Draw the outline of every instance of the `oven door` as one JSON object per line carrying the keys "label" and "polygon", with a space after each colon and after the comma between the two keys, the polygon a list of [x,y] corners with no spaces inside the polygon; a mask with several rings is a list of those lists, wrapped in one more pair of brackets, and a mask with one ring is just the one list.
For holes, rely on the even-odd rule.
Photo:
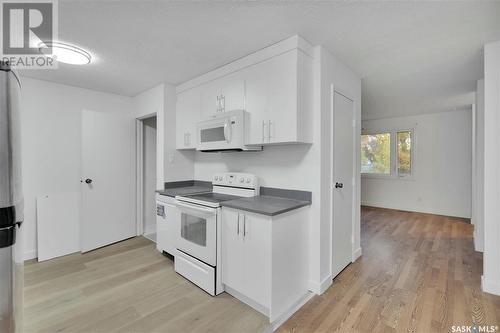
{"label": "oven door", "polygon": [[177,249],[191,256],[212,266],[216,266],[216,239],[217,209],[213,208],[205,207],[198,205],[177,201],[176,205],[180,212],[181,217],[179,235],[177,245]]}

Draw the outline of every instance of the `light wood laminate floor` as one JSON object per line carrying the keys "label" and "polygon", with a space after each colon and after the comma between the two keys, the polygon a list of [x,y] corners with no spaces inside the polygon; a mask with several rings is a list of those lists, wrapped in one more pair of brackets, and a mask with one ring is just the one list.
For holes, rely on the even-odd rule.
{"label": "light wood laminate floor", "polygon": [[452,332],[452,325],[485,325],[500,326],[500,297],[489,295],[481,292],[480,279],[482,272],[482,254],[473,250],[473,226],[462,219],[433,215],[362,207],[362,241],[363,257],[349,266],[335,279],[333,284],[323,295],[314,297],[278,330],[283,332]]}
{"label": "light wood laminate floor", "polygon": [[[325,293],[312,299],[280,328],[278,332],[451,332],[451,325],[500,325],[500,298],[480,292],[480,279],[482,268],[482,255],[473,251],[472,235],[473,227],[464,220],[440,216],[362,207],[362,238],[363,256],[344,270]],[[172,262],[158,253],[150,241],[139,237],[82,255],[76,254],[42,263],[29,262],[25,269],[25,332],[262,332],[269,327],[265,317],[225,293],[214,299],[174,272]]]}
{"label": "light wood laminate floor", "polygon": [[85,254],[75,254],[41,263],[28,262],[25,267],[25,332],[41,332],[45,333],[66,332],[138,332],[262,332],[269,326],[267,318],[225,293],[216,297],[212,297],[182,277],[175,273],[172,261],[159,253],[152,242],[141,236]]}

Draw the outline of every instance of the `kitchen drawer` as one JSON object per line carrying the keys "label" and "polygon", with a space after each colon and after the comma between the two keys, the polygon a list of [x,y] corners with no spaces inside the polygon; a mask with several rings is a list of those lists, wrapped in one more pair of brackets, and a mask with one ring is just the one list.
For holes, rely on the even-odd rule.
{"label": "kitchen drawer", "polygon": [[182,275],[201,288],[213,296],[215,296],[215,270],[213,267],[206,264],[194,258],[193,258],[178,250],[177,249],[175,259],[175,271]]}

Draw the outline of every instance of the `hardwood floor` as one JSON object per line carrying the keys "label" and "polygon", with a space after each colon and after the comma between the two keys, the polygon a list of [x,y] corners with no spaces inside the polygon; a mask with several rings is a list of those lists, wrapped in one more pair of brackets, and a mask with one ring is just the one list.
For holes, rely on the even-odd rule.
{"label": "hardwood floor", "polygon": [[262,332],[269,326],[267,318],[225,293],[214,298],[174,272],[172,261],[157,252],[152,241],[139,237],[119,243],[85,254],[74,254],[42,263],[28,262],[25,268],[25,332],[41,332],[45,333],[64,332],[202,332]]}
{"label": "hardwood floor", "polygon": [[[480,292],[480,279],[482,268],[482,254],[473,251],[472,235],[474,227],[462,219],[415,213],[362,207],[362,238],[363,256],[344,270],[324,294],[313,298],[277,331],[284,332],[452,332],[451,325],[500,325],[500,298]],[[135,238],[84,255],[76,254],[42,263],[30,262],[25,268],[25,332],[228,332],[261,332],[269,328],[267,318],[226,294],[213,298],[174,272],[172,263],[156,251],[153,243],[144,238]]]}
{"label": "hardwood floor", "polygon": [[362,242],[363,256],[344,270],[334,281],[332,286],[322,295],[313,298],[280,328],[280,332],[452,332],[452,325],[485,325],[500,326],[500,298],[480,292],[480,279],[482,272],[482,254],[473,250],[473,226],[462,219],[433,215],[362,207]]}

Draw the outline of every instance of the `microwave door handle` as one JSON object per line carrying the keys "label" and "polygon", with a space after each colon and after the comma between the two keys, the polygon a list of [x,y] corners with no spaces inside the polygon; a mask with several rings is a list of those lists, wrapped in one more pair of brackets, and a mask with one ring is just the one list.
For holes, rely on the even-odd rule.
{"label": "microwave door handle", "polygon": [[230,120],[226,120],[224,124],[224,137],[226,142],[229,143],[231,140],[231,133]]}

